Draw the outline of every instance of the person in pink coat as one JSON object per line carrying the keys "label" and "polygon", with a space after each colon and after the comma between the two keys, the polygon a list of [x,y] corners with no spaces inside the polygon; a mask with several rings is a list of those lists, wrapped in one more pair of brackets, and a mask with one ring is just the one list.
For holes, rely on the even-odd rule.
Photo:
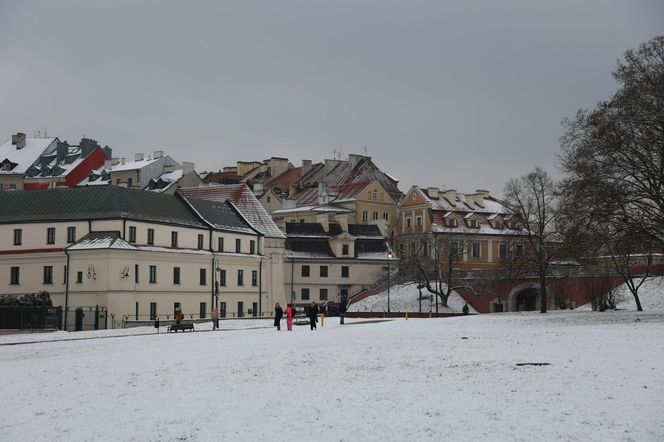
{"label": "person in pink coat", "polygon": [[287,304],[287,307],[285,313],[286,313],[287,325],[287,329],[288,331],[292,331],[293,319],[295,315],[296,311],[292,304]]}

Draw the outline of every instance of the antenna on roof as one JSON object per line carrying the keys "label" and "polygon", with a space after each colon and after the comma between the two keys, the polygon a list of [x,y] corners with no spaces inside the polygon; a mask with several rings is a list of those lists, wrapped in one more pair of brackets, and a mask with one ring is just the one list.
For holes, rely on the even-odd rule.
{"label": "antenna on roof", "polygon": [[364,148],[364,156],[367,157],[368,157],[367,149],[367,145],[365,141]]}
{"label": "antenna on roof", "polygon": [[333,151],[335,161],[336,160],[341,160],[342,154],[342,149],[341,144],[338,151],[336,148]]}

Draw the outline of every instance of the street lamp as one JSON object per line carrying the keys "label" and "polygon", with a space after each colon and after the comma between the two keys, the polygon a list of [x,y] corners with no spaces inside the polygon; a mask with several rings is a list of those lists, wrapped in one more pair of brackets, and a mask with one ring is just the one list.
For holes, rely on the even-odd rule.
{"label": "street lamp", "polygon": [[388,252],[388,257],[387,278],[387,312],[390,313],[390,266],[390,262],[393,256],[392,251]]}

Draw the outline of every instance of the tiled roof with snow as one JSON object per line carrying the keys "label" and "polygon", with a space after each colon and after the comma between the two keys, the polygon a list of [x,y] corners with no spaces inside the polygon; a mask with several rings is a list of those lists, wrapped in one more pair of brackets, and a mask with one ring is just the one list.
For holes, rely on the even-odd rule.
{"label": "tiled roof with snow", "polygon": [[82,250],[105,249],[138,250],[138,249],[121,238],[120,232],[116,231],[98,231],[89,233],[71,245],[67,247],[67,250]]}
{"label": "tiled roof with snow", "polygon": [[26,144],[22,149],[17,149],[17,146],[12,144],[12,140],[0,145],[0,163],[7,161],[14,165],[11,170],[3,170],[0,167],[0,175],[7,174],[24,174],[33,163],[38,160],[41,155],[52,145],[57,141],[57,138],[25,138]]}
{"label": "tiled roof with snow", "polygon": [[270,216],[251,191],[245,184],[232,184],[230,185],[210,185],[206,187],[196,187],[182,188],[178,189],[179,193],[188,198],[204,199],[224,202],[223,201],[230,200],[251,225],[265,236],[275,238],[285,238],[285,236],[279,229]]}
{"label": "tiled roof with snow", "polygon": [[111,172],[127,171],[141,169],[160,160],[162,160],[167,157],[165,155],[164,157],[156,158],[147,157],[142,160],[127,161],[123,164],[119,163],[111,166],[108,170]]}

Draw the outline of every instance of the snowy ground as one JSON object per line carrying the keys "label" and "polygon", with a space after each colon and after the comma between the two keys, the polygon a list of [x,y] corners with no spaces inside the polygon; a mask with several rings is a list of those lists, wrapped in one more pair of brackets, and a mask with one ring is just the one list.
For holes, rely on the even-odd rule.
{"label": "snowy ground", "polygon": [[[654,277],[646,280],[638,290],[639,299],[644,310],[664,310],[664,277]],[[626,284],[623,284],[615,290],[616,299],[618,300],[617,309],[633,310],[637,309],[633,296]],[[577,310],[590,311],[591,307],[590,303],[578,307]]]}
{"label": "snowy ground", "polygon": [[[419,312],[420,307],[419,296],[420,292],[417,287],[417,283],[407,283],[390,287],[390,310],[396,312]],[[354,312],[363,312],[367,311],[380,312],[386,312],[388,303],[387,290],[383,290],[375,295],[368,297],[353,304],[349,307],[349,311]],[[465,302],[462,297],[453,291],[448,300],[448,308],[438,306],[438,312],[461,312]],[[421,312],[428,312],[436,311],[435,302],[435,297],[430,298],[429,293],[426,289],[422,289],[422,294],[424,297],[421,302]],[[469,305],[469,312],[476,313],[475,309]]]}
{"label": "snowy ground", "polygon": [[[344,327],[331,317],[315,333],[303,326],[289,332],[265,328],[226,331],[123,336],[104,339],[75,340],[12,345],[21,336],[5,336],[0,347],[0,370],[4,381],[0,412],[0,440],[5,441],[61,440],[186,441],[228,440],[237,441],[417,441],[466,440],[653,441],[664,441],[664,312],[566,312],[480,315],[442,319],[401,319],[383,322],[348,319]],[[95,332],[68,333],[76,337],[93,336]],[[518,363],[550,363],[535,367]],[[250,323],[237,321],[239,328]]]}

